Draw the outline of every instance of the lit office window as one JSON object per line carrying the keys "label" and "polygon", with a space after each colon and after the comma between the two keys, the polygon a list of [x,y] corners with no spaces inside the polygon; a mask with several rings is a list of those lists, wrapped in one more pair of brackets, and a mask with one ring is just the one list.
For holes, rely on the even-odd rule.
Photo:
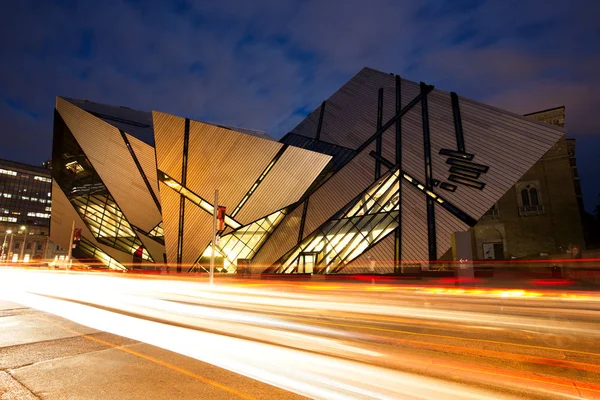
{"label": "lit office window", "polygon": [[0,168],[0,174],[3,174],[12,176],[16,176],[17,174],[17,172],[9,170],[3,169]]}

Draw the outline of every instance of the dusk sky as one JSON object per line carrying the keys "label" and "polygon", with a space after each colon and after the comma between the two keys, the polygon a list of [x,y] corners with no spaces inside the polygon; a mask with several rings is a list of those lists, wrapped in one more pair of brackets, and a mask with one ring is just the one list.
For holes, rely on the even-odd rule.
{"label": "dusk sky", "polygon": [[316,0],[290,1],[281,0],[199,1],[117,0],[87,1],[68,0],[2,1],[0,68],[0,116],[3,128],[0,158],[38,164],[50,157],[53,109],[58,95],[148,110],[156,110],[217,123],[263,130],[279,139],[364,66],[389,72],[522,114],[565,104],[568,136],[577,139],[577,160],[588,211],[600,202],[600,175],[597,167],[600,154],[600,1],[596,0],[516,0],[472,0],[427,1],[357,0],[338,1]]}

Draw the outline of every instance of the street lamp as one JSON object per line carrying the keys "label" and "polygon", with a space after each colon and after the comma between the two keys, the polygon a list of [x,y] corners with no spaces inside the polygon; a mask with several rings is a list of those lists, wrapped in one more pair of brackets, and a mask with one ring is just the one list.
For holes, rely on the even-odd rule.
{"label": "street lamp", "polygon": [[[5,252],[6,240],[8,236],[12,234],[12,230],[8,229],[6,232],[4,239],[0,256],[0,261],[4,261],[5,256]],[[11,237],[11,242],[12,240],[12,235]]]}
{"label": "street lamp", "polygon": [[24,240],[23,241],[22,247],[20,253],[20,260],[23,261],[24,257],[24,253],[26,242],[27,234],[27,230],[26,226],[21,226],[21,231],[23,231]]}

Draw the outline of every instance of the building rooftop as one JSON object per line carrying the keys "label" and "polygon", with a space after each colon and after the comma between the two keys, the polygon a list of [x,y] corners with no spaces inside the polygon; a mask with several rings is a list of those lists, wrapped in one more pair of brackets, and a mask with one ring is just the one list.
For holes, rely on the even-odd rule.
{"label": "building rooftop", "polygon": [[10,160],[0,159],[0,166],[17,169],[25,170],[31,173],[35,172],[35,173],[49,177],[51,174],[50,170],[41,166],[33,165]]}
{"label": "building rooftop", "polygon": [[[65,97],[62,98],[123,131],[154,147],[154,137],[152,113],[148,111],[135,110],[124,106],[117,106],[94,102],[87,100],[82,100]],[[276,140],[263,131],[236,127],[218,124],[205,121],[198,121],[205,123],[270,140]]]}

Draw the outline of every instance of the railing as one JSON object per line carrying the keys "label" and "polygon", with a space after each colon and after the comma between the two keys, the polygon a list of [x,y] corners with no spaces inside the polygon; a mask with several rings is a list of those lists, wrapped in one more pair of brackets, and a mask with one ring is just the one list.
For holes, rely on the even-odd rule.
{"label": "railing", "polygon": [[519,207],[519,215],[522,216],[526,216],[544,214],[544,207],[541,205],[534,205],[532,206],[525,206]]}

